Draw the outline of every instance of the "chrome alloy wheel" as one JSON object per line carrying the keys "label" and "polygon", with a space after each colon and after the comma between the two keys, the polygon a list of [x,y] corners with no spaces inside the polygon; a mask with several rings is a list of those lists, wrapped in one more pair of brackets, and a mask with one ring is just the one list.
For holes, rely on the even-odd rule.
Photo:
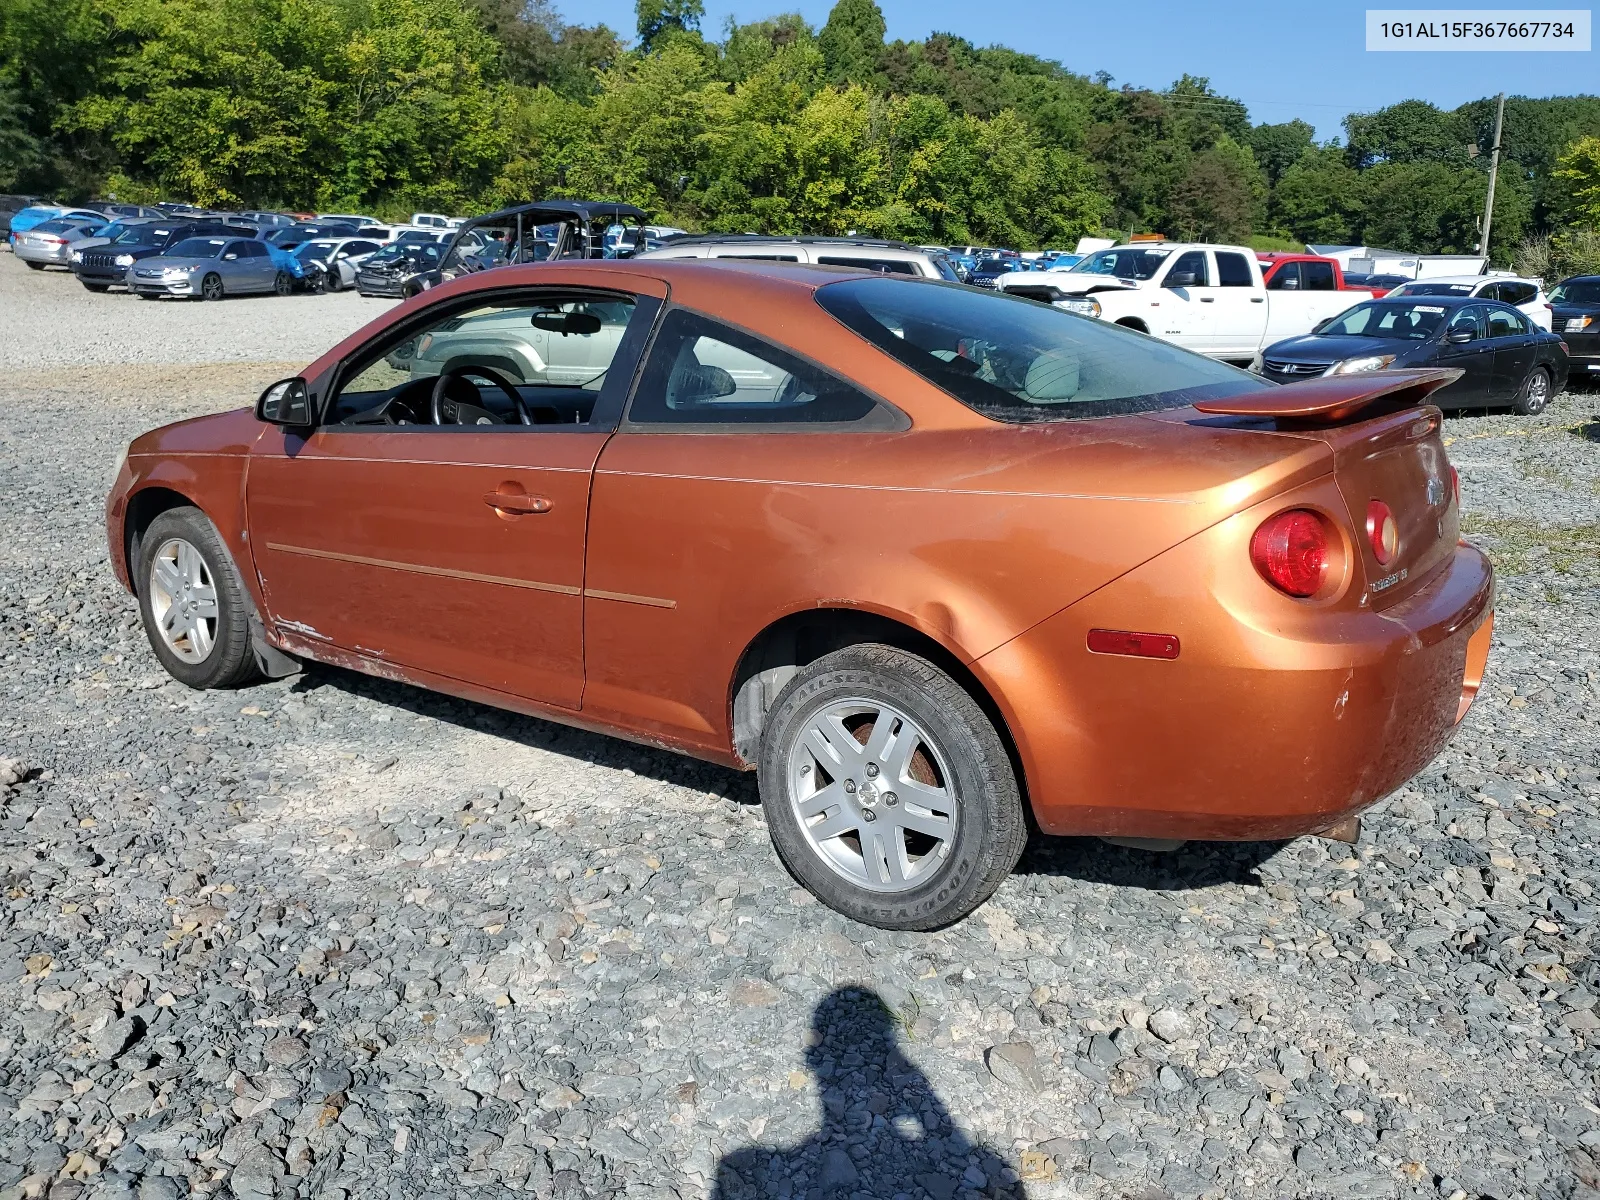
{"label": "chrome alloy wheel", "polygon": [[900,892],[919,886],[940,869],[952,848],[960,805],[953,788],[954,777],[933,737],[905,713],[881,701],[853,697],[826,703],[802,722],[786,753],[789,801],[800,828],[812,849],[831,869],[855,885],[877,892]]}
{"label": "chrome alloy wheel", "polygon": [[1548,375],[1541,369],[1536,368],[1527,385],[1526,407],[1531,414],[1539,413],[1548,405],[1550,385]]}
{"label": "chrome alloy wheel", "polygon": [[159,635],[169,650],[184,662],[198,664],[207,660],[215,645],[219,611],[215,582],[203,557],[193,544],[179,538],[172,538],[162,543],[152,556],[149,577],[151,609]]}

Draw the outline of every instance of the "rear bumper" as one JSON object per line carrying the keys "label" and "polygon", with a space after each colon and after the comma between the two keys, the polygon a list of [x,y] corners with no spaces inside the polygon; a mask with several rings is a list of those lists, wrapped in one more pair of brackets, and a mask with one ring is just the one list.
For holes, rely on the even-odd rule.
{"label": "rear bumper", "polygon": [[49,247],[38,247],[19,242],[14,248],[15,257],[25,261],[61,266],[69,265],[67,253],[63,248]]}
{"label": "rear bumper", "polygon": [[[1130,573],[977,662],[1000,697],[1018,747],[1035,816],[1046,833],[1213,840],[1281,839],[1325,830],[1366,808],[1410,779],[1439,753],[1470,706],[1482,679],[1492,631],[1493,572],[1479,551],[1463,544],[1425,588],[1382,612],[1319,610],[1264,595],[1241,607],[1236,600],[1262,581],[1252,578],[1215,586],[1218,569],[1211,530]],[[1171,661],[1088,653],[1085,638],[1092,627],[1178,635],[1182,652]]]}

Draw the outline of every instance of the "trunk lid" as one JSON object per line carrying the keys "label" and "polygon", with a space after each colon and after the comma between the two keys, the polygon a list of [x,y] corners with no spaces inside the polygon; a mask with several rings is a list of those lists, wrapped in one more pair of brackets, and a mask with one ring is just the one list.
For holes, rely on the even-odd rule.
{"label": "trunk lid", "polygon": [[[1453,555],[1459,536],[1459,515],[1451,469],[1441,435],[1442,415],[1431,406],[1319,431],[1318,436],[1330,446],[1335,456],[1335,482],[1347,506],[1358,554],[1365,574],[1365,594],[1372,609],[1381,610],[1415,592]],[[1369,505],[1376,500],[1387,505],[1398,528],[1398,547],[1387,563],[1380,563],[1367,527]]]}
{"label": "trunk lid", "polygon": [[[1195,404],[1201,411],[1272,418],[1279,428],[1324,442],[1333,453],[1335,482],[1346,505],[1353,540],[1363,571],[1364,599],[1374,610],[1384,609],[1416,591],[1451,557],[1459,537],[1459,513],[1451,467],[1441,438],[1442,416],[1437,408],[1422,405],[1430,393],[1459,377],[1456,371],[1425,370],[1328,377],[1235,398]],[[1398,546],[1387,562],[1380,562],[1367,528],[1369,505],[1376,500],[1388,506],[1398,529]]]}

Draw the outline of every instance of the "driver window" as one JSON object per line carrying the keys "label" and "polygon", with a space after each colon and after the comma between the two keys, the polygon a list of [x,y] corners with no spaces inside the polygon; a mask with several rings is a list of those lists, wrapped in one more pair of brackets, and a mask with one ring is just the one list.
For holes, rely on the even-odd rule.
{"label": "driver window", "polygon": [[580,425],[587,422],[636,308],[634,298],[618,296],[576,296],[559,294],[504,296],[463,309],[458,308],[399,339],[383,343],[358,361],[332,398],[325,425]]}
{"label": "driver window", "polygon": [[[1181,255],[1173,265],[1166,277],[1165,287],[1176,288],[1181,286],[1196,287],[1209,287],[1206,253],[1202,251],[1189,251]],[[1173,282],[1176,277],[1185,273],[1192,274],[1193,282],[1189,284],[1180,284]]]}
{"label": "driver window", "polygon": [[1448,326],[1447,335],[1465,332],[1470,332],[1474,340],[1482,337],[1481,315],[1483,311],[1476,306],[1469,306],[1457,311],[1451,319]]}

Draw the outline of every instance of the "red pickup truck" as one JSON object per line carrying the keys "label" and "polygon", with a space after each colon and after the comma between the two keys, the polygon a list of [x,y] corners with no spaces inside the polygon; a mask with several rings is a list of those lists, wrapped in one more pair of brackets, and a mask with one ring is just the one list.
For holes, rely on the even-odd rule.
{"label": "red pickup truck", "polygon": [[1261,265],[1265,287],[1269,290],[1297,290],[1362,291],[1374,296],[1381,296],[1385,292],[1377,289],[1354,287],[1346,283],[1340,264],[1334,259],[1315,255],[1279,252],[1261,252],[1256,255]]}

